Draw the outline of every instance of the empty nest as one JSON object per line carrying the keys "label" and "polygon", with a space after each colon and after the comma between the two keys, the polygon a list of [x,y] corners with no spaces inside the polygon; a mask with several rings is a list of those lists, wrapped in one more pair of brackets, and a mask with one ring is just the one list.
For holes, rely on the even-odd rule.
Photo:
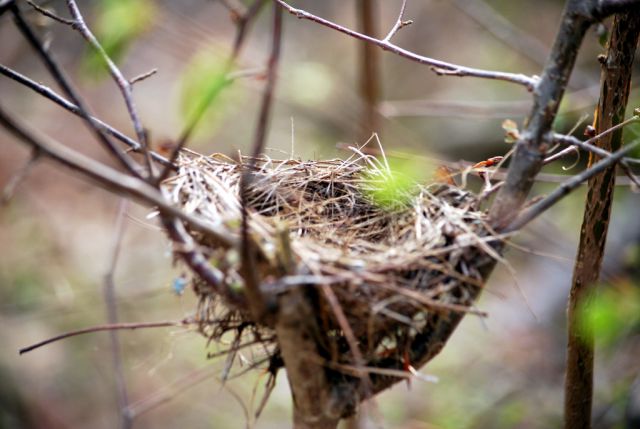
{"label": "empty nest", "polygon": [[[179,173],[164,183],[163,190],[175,204],[239,237],[242,223],[240,184],[243,172],[251,170],[251,179],[247,194],[247,211],[250,240],[258,255],[254,269],[267,302],[277,302],[277,296],[302,287],[313,302],[320,332],[314,338],[320,354],[334,370],[364,364],[370,368],[407,369],[407,362],[418,368],[438,352],[464,314],[477,312],[472,306],[482,287],[491,236],[477,198],[470,192],[448,184],[414,184],[387,192],[396,175],[383,160],[353,149],[354,155],[346,160],[308,161],[242,157],[239,162],[220,154],[205,156],[184,150],[178,161]],[[282,365],[273,327],[254,323],[243,296],[244,283],[239,250],[220,246],[196,231],[189,231],[227,289],[237,300],[225,299],[203,279],[193,274],[191,283],[200,300],[196,314],[202,333],[211,339],[230,341],[233,354],[246,345],[261,343],[265,356],[256,363],[268,363],[272,369]],[[349,345],[350,330],[364,362],[354,359],[354,350]],[[336,310],[345,313],[348,328],[336,315]],[[340,306],[325,294],[328,285]]]}

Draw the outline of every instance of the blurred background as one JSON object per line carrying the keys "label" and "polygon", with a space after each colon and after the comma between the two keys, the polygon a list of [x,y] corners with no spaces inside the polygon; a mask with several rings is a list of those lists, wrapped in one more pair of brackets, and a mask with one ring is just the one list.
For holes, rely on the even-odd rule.
{"label": "blurred background", "polygon": [[[107,322],[104,283],[111,261],[120,199],[47,161],[42,161],[32,170],[0,213],[0,428],[113,428],[119,423],[117,384],[108,332],[67,339],[20,356],[17,349],[62,332]],[[584,203],[584,190],[578,190],[520,233],[506,256],[511,268],[499,264],[477,306],[491,315],[486,319],[467,316],[441,354],[421,370],[440,381],[401,383],[376,398],[363,427],[408,428],[547,428],[560,426],[566,333],[565,310]],[[362,44],[332,30],[285,14],[283,50],[268,143],[268,156],[313,159],[347,157],[346,145],[363,144],[375,130],[386,151],[429,163],[430,159],[477,162],[510,151],[500,124],[507,118],[522,124],[532,98],[523,88],[502,82],[436,76],[426,67],[379,50],[379,105],[373,122],[367,122],[367,103],[362,100],[360,70]],[[212,0],[98,0],[77,2],[90,26],[129,78],[157,68],[158,73],[134,85],[134,99],[155,148],[160,152],[179,137],[198,98],[221,69],[233,43],[235,27],[227,6]],[[220,384],[225,358],[207,359],[224,345],[209,344],[197,333],[180,327],[120,331],[122,371],[135,428],[290,427],[291,404],[286,377],[282,373],[261,417],[255,423],[252,417],[264,393],[265,373],[259,369]],[[415,21],[392,39],[397,45],[427,56],[468,66],[538,75],[560,20],[563,1],[453,0],[409,0],[405,18]],[[640,235],[639,196],[618,185],[600,293],[595,303],[597,343],[594,419],[595,428],[631,428],[640,426]],[[182,269],[173,265],[169,244],[145,208],[128,204],[123,243],[115,275],[117,311],[120,322],[176,321],[190,314],[196,303],[189,289],[178,295],[174,287]],[[98,117],[127,134],[134,135],[121,96],[99,62],[76,32],[34,12],[25,1],[18,2]],[[200,153],[221,152],[230,155],[250,151],[264,79],[252,74],[236,81],[215,98],[189,146]],[[0,102],[34,127],[69,146],[106,163],[113,164],[79,119],[28,89],[0,75]],[[599,63],[609,21],[587,35],[555,128],[566,133],[579,124],[576,135],[590,122],[598,95]],[[58,90],[7,14],[0,18],[0,63]],[[238,70],[262,69],[269,52],[272,10],[269,2],[251,28],[236,66]],[[353,29],[361,27],[360,11],[364,0],[296,1],[294,5]],[[0,186],[4,187],[30,156],[28,151],[0,129]],[[372,1],[378,36],[383,37],[396,21],[401,0]],[[571,158],[546,168],[550,180],[579,171],[587,160]],[[62,16],[68,16],[64,1],[42,3]],[[628,111],[640,104],[640,92],[633,86]],[[557,184],[540,181],[534,192],[546,193]],[[640,128],[628,127],[627,138],[635,138]]]}

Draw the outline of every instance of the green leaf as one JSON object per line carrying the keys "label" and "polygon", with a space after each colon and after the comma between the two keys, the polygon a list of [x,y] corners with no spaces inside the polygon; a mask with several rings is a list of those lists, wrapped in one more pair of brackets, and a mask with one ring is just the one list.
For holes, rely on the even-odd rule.
{"label": "green leaf", "polygon": [[[150,0],[103,0],[98,4],[96,22],[91,27],[97,39],[109,57],[116,63],[122,59],[132,42],[150,28],[155,21],[156,13],[155,4]],[[106,76],[107,67],[102,57],[94,48],[89,46],[83,60],[83,69],[88,75],[98,78]]]}

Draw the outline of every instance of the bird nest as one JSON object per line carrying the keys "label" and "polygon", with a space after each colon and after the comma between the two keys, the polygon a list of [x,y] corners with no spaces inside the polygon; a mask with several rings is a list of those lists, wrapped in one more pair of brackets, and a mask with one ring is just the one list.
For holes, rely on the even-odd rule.
{"label": "bird nest", "polygon": [[246,345],[261,343],[266,354],[263,359],[272,369],[283,365],[273,325],[256,322],[246,302],[246,275],[257,281],[266,302],[277,308],[279,296],[301,289],[313,307],[318,329],[313,338],[321,358],[335,371],[365,365],[374,376],[378,367],[382,378],[395,377],[384,368],[398,372],[422,365],[440,350],[464,314],[478,312],[473,305],[482,287],[492,238],[475,194],[450,184],[438,183],[426,185],[416,183],[388,191],[397,178],[384,161],[354,150],[355,154],[347,160],[303,161],[293,159],[275,160],[265,157],[234,160],[222,155],[204,156],[184,150],[178,161],[178,173],[164,183],[163,190],[182,209],[228,231],[240,241],[243,215],[240,193],[243,174],[250,171],[246,196],[248,242],[255,251],[254,265],[248,270],[243,268],[240,249],[225,247],[198,231],[189,231],[220,283],[214,286],[194,273],[192,285],[199,298],[197,317],[202,333],[214,340],[229,340],[229,333],[233,333],[231,351],[235,352]]}

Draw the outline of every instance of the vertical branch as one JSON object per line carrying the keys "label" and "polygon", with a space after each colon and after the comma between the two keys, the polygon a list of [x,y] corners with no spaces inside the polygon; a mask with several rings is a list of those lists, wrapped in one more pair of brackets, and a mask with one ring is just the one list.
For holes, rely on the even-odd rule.
{"label": "vertical branch", "polygon": [[[568,333],[567,364],[565,386],[565,428],[590,428],[593,387],[594,336],[592,331],[579,325],[581,309],[587,311],[599,277],[609,224],[615,179],[615,164],[589,180],[587,198],[568,306]],[[607,54],[603,62],[601,90],[595,123],[596,132],[600,133],[623,122],[630,89],[633,61],[640,34],[640,7],[615,17]],[[611,152],[619,150],[622,143],[622,129],[620,128],[598,140],[598,147]]]}
{"label": "vertical branch", "polygon": [[[107,322],[112,325],[117,324],[118,320],[114,276],[121,248],[122,241],[124,233],[124,221],[128,203],[127,199],[121,199],[116,222],[115,235],[112,254],[109,268],[104,280],[104,295],[107,313]],[[109,331],[110,339],[118,401],[119,411],[121,415],[121,429],[128,429],[132,427],[132,419],[128,410],[129,406],[128,395],[123,370],[121,351],[117,330]]]}
{"label": "vertical branch", "polygon": [[[234,78],[229,75],[244,45],[249,27],[260,11],[266,0],[255,0],[253,4],[247,9],[243,11],[244,15],[239,15],[240,11],[234,8],[230,9],[236,22],[236,33],[232,51],[226,62],[224,70],[226,77],[225,86],[229,85],[233,82]],[[184,148],[198,125],[203,118],[212,100],[208,99],[200,106],[198,106],[197,112],[182,131],[169,158],[169,163],[174,164],[177,160],[180,151]],[[168,166],[158,175],[157,183],[161,182],[169,176],[171,170]],[[227,7],[232,6],[225,3]]]}
{"label": "vertical branch", "polygon": [[490,213],[494,226],[501,228],[509,224],[524,202],[533,185],[535,176],[540,170],[548,144],[545,138],[551,130],[554,121],[584,36],[594,19],[588,10],[594,1],[568,0],[564,10],[561,24],[541,78],[534,91],[534,104],[521,139],[518,142],[514,157],[510,166],[505,184],[501,188],[491,208]]}
{"label": "vertical branch", "polygon": [[255,161],[263,151],[268,131],[274,91],[277,78],[277,69],[280,56],[282,33],[282,10],[274,3],[273,10],[272,46],[267,66],[267,79],[261,103],[252,151],[252,156],[241,177],[240,189],[242,218],[241,244],[242,268],[250,310],[256,320],[261,320],[265,315],[265,307],[262,294],[259,289],[259,279],[257,271],[255,249],[250,240],[249,222],[247,209],[248,199],[248,192],[253,180],[252,172]]}
{"label": "vertical branch", "polygon": [[[374,132],[380,133],[380,116],[378,113],[378,105],[380,97],[380,83],[379,50],[375,45],[367,43],[361,43],[360,48],[359,65],[360,93],[363,104],[362,118],[360,125],[362,137],[365,140]],[[361,33],[374,38],[378,38],[377,11],[377,0],[360,0],[356,3],[358,8],[359,28]]]}

